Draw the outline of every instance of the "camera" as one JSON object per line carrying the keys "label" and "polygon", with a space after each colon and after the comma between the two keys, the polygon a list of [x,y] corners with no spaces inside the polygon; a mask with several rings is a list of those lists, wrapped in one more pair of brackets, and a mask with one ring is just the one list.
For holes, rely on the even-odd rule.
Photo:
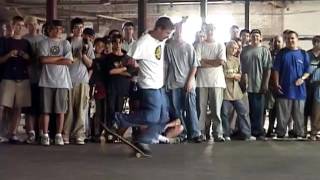
{"label": "camera", "polygon": [[84,38],[83,40],[82,53],[83,54],[87,54],[89,49],[89,42],[87,38]]}

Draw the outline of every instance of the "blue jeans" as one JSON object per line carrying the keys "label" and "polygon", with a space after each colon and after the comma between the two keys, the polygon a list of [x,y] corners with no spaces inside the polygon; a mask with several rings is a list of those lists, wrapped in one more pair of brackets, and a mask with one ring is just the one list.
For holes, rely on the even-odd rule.
{"label": "blue jeans", "polygon": [[200,136],[201,135],[198,124],[199,122],[197,114],[196,101],[196,96],[195,89],[192,89],[191,92],[187,92],[182,88],[177,88],[169,91],[170,110],[172,118],[174,119],[179,118],[181,119],[185,129],[184,133],[189,139]]}
{"label": "blue jeans", "polygon": [[224,130],[224,136],[226,137],[230,137],[230,125],[229,121],[230,117],[230,110],[232,110],[232,106],[236,111],[237,115],[237,124],[239,128],[239,130],[245,138],[249,138],[251,135],[251,126],[247,109],[244,102],[241,100],[230,101],[224,100],[223,102],[221,115],[223,128]]}
{"label": "blue jeans", "polygon": [[264,94],[258,93],[248,93],[249,107],[249,113],[251,125],[251,131],[253,136],[260,136],[264,135],[263,122],[263,117],[265,102],[265,98]]}
{"label": "blue jeans", "polygon": [[148,128],[142,132],[137,138],[138,142],[150,144],[158,143],[158,137],[162,132],[165,126],[169,119],[166,95],[164,89],[139,89],[140,97],[140,106],[139,110],[130,114],[115,113],[114,120],[116,124],[123,128],[145,126]]}

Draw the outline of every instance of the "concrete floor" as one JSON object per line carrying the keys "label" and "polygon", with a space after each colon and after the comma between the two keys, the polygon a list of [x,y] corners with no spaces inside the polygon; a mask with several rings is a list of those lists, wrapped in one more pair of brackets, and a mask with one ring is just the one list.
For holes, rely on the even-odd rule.
{"label": "concrete floor", "polygon": [[0,144],[0,179],[3,180],[118,180],[290,180],[320,180],[319,164],[320,160],[320,143],[316,142],[277,142],[273,141],[261,142],[248,142],[234,141],[229,143],[201,144],[153,145],[153,157],[149,159],[138,159],[130,156],[131,152],[125,145],[119,144],[108,144],[104,145],[91,143],[84,146],[69,145],[62,147],[53,146],[47,147],[35,145],[16,145]]}

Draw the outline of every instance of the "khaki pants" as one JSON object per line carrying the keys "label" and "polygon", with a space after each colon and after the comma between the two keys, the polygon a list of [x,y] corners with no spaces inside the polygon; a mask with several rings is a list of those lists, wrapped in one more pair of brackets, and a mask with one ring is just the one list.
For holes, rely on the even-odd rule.
{"label": "khaki pants", "polygon": [[0,105],[11,108],[17,108],[30,107],[31,105],[31,97],[30,82],[27,78],[27,80],[16,80],[18,81],[13,80],[9,80],[3,79],[0,85]]}
{"label": "khaki pants", "polygon": [[317,133],[320,129],[320,102],[315,99],[314,99],[313,103],[311,119],[311,135],[316,135]]}
{"label": "khaki pants", "polygon": [[64,138],[69,139],[69,137],[81,138],[84,139],[85,137],[85,123],[88,110],[89,94],[89,85],[84,83],[80,83],[82,84],[75,85],[71,90],[69,90],[68,98],[69,96],[68,103],[68,110],[66,116],[63,130]]}
{"label": "khaki pants", "polygon": [[[210,135],[210,127],[212,124],[212,134],[214,137],[223,136],[223,132],[221,116],[221,110],[223,101],[224,89],[222,88],[212,88],[203,87],[199,88],[199,105],[200,109],[199,126],[201,131],[206,135]],[[211,112],[208,116],[207,114],[207,106]]]}

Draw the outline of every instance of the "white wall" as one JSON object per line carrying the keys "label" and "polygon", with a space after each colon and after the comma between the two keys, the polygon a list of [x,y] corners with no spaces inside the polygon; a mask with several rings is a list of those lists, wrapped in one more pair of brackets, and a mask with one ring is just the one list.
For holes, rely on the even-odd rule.
{"label": "white wall", "polygon": [[[320,33],[320,1],[303,1],[305,2],[300,1],[302,2],[297,2],[288,6],[289,7],[285,10],[284,17],[284,28],[287,29],[291,29],[296,31],[299,33],[300,37],[311,37],[315,35],[319,35]],[[305,40],[307,41],[300,41],[300,45],[305,49],[309,49],[313,46],[312,45],[311,41]]]}

